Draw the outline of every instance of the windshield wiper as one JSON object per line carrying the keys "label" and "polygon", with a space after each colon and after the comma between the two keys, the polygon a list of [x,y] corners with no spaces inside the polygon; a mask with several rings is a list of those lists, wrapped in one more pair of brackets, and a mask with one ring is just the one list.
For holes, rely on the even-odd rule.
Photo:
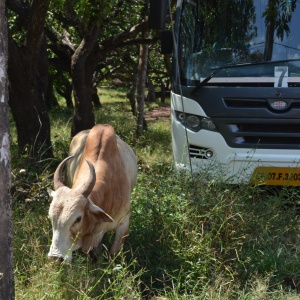
{"label": "windshield wiper", "polygon": [[268,61],[251,63],[247,63],[228,65],[223,65],[219,67],[210,69],[214,71],[212,73],[199,83],[197,84],[191,93],[192,95],[196,93],[199,89],[207,84],[210,80],[211,79],[222,70],[236,68],[241,67],[245,67],[259,65],[264,65],[276,63],[282,63],[296,61],[300,61],[300,57],[299,59],[292,59],[280,60]]}

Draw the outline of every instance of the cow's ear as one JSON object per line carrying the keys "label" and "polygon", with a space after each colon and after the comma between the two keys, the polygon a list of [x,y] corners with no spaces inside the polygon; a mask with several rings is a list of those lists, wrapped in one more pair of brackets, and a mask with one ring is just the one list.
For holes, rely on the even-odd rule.
{"label": "cow's ear", "polygon": [[53,198],[55,195],[55,191],[51,190],[52,189],[47,188],[48,195]]}
{"label": "cow's ear", "polygon": [[96,222],[113,222],[113,219],[103,210],[98,206],[97,206],[89,201],[88,204],[88,210]]}

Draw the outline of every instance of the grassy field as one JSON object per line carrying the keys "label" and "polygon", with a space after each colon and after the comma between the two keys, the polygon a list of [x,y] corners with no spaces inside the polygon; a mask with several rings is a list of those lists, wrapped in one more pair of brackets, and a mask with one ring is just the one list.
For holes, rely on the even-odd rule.
{"label": "grassy field", "polygon": [[95,113],[97,123],[111,123],[119,135],[132,146],[138,156],[139,164],[138,182],[132,196],[132,213],[130,233],[123,250],[114,260],[110,259],[107,252],[112,240],[112,233],[105,237],[101,257],[96,264],[77,251],[71,265],[56,265],[47,260],[47,254],[51,241],[51,227],[47,215],[50,202],[46,188],[52,188],[52,178],[56,165],[67,155],[68,149],[72,111],[62,105],[51,112],[52,136],[55,158],[34,163],[25,156],[20,157],[16,149],[14,124],[11,122],[12,142],[12,191],[14,222],[14,252],[16,299],[156,299],[275,299],[300,299],[300,192],[298,188],[281,189],[247,186],[234,186],[219,182],[203,182],[200,177],[193,178],[175,174],[172,168],[170,121],[165,119],[149,123],[149,130],[141,137],[137,138],[135,134],[135,121],[130,112],[130,108],[123,92],[101,89],[100,94],[103,107]]}

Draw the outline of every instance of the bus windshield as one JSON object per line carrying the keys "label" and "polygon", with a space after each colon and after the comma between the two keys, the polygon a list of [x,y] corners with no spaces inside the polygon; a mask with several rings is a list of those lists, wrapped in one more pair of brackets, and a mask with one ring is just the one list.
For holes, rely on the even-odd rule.
{"label": "bus windshield", "polygon": [[[178,56],[182,85],[196,85],[204,79],[209,77],[215,69],[220,69],[213,77],[274,77],[274,67],[279,66],[285,66],[289,77],[300,77],[300,0],[183,0],[179,23],[180,24],[179,33]],[[228,66],[237,65],[237,67],[225,68]]]}

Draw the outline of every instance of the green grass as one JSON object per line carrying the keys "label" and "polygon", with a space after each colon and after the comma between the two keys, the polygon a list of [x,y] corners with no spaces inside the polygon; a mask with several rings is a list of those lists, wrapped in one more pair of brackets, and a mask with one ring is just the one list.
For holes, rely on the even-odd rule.
{"label": "green grass", "polygon": [[[53,148],[56,159],[34,163],[25,156],[19,158],[13,136],[12,141],[12,166],[13,182],[12,191],[14,222],[14,252],[16,299],[161,299],[233,299],[248,300],[275,299],[300,299],[300,220],[299,213],[300,193],[298,188],[281,189],[247,186],[234,186],[219,182],[204,182],[199,178],[175,174],[172,168],[170,121],[164,120],[150,123],[148,132],[138,138],[135,133],[135,120],[132,116],[124,93],[107,89],[100,89],[103,107],[95,113],[97,122],[112,124],[120,136],[133,147],[138,156],[139,166],[138,183],[132,195],[132,211],[130,234],[120,255],[111,261],[105,247],[98,262],[94,263],[78,250],[71,265],[57,265],[48,261],[47,254],[51,241],[51,227],[47,215],[50,201],[47,195],[47,188],[52,186],[52,176],[58,162],[67,155],[70,138],[70,120],[73,112],[62,106],[51,112]],[[104,240],[104,245],[108,248],[113,237],[110,233]]]}

